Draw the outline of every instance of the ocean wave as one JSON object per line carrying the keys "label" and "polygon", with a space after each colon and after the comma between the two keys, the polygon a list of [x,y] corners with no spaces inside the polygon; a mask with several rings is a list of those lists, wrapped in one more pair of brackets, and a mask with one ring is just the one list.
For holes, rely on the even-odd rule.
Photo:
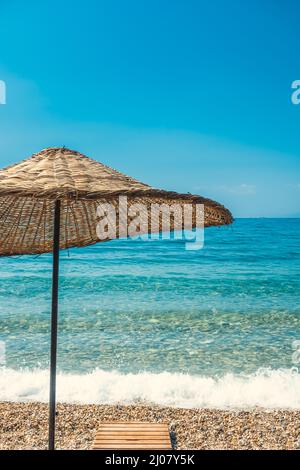
{"label": "ocean wave", "polygon": [[[156,373],[123,374],[116,371],[110,372],[98,369],[84,375],[76,374],[59,373],[57,377],[57,401],[66,403],[99,404],[132,404],[141,402],[173,407],[196,408],[242,409],[257,407],[262,407],[270,409],[281,408],[300,409],[300,375],[296,369],[292,370],[285,369],[273,370],[260,369],[256,373],[245,375],[226,374],[222,377],[213,377],[179,374],[173,374],[168,372]],[[22,371],[4,368],[0,370],[0,401],[34,401],[47,402],[49,395],[49,370]]]}

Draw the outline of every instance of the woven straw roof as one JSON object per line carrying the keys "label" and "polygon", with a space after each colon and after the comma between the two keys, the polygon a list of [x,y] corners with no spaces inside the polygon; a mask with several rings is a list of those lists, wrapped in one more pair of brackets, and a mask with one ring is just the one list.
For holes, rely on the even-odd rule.
{"label": "woven straw roof", "polygon": [[14,194],[39,197],[56,198],[94,198],[115,194],[125,193],[129,191],[138,191],[150,189],[150,186],[146,185],[115,170],[97,161],[83,155],[78,152],[63,148],[48,148],[19,163],[10,166],[0,171],[0,194]]}
{"label": "woven straw roof", "polygon": [[54,201],[61,199],[61,236],[60,247],[65,248],[77,246],[85,246],[99,241],[96,232],[96,213],[98,205],[108,201],[117,206],[118,196],[127,195],[129,206],[137,202],[145,204],[148,212],[151,203],[179,204],[194,203],[205,204],[205,226],[230,224],[233,220],[230,212],[223,206],[214,201],[200,197],[155,189],[77,152],[64,148],[48,148],[19,163],[10,166],[0,171],[0,255],[29,254],[48,252],[52,250],[53,236]]}

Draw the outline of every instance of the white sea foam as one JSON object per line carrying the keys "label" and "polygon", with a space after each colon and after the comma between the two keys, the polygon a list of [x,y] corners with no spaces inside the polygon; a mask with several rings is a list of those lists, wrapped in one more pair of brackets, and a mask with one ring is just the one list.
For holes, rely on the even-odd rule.
{"label": "white sea foam", "polygon": [[[140,402],[154,403],[159,405],[192,408],[205,408],[235,409],[261,407],[272,409],[277,408],[283,408],[300,409],[300,374],[295,370],[280,369],[282,370],[259,370],[256,374],[246,375],[227,374],[222,377],[217,378],[179,374],[172,374],[167,372],[154,374],[149,373],[127,374],[97,370],[84,375],[74,374],[58,374],[57,381],[57,401],[69,403],[128,404]],[[48,390],[49,372],[45,370],[27,371],[18,371],[10,369],[0,369],[0,401],[27,401],[31,400],[44,402],[48,401]]]}

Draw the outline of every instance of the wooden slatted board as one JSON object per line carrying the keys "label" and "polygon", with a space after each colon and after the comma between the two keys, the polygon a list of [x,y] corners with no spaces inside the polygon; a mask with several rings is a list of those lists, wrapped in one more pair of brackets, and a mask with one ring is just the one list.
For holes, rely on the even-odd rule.
{"label": "wooden slatted board", "polygon": [[130,449],[132,450],[136,449],[137,450],[171,449],[172,447],[167,423],[131,422],[115,422],[106,422],[101,425],[96,435],[93,446],[93,450],[111,449],[120,450]]}

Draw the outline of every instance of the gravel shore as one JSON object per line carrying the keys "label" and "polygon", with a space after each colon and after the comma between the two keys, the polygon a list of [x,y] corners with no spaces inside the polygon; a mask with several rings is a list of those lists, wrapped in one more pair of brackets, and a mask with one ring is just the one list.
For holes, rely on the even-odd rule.
{"label": "gravel shore", "polygon": [[[300,449],[300,411],[289,411],[283,410],[267,411],[258,409],[249,411],[228,411],[205,409],[184,409],[137,405],[128,406],[88,405],[58,404],[56,446],[61,449],[90,449],[95,433],[101,422],[110,420],[122,420],[126,421],[135,420],[155,422],[168,422],[171,430],[175,448],[180,449]],[[18,403],[2,402],[0,406],[0,449],[47,449],[48,406],[40,403]]]}

